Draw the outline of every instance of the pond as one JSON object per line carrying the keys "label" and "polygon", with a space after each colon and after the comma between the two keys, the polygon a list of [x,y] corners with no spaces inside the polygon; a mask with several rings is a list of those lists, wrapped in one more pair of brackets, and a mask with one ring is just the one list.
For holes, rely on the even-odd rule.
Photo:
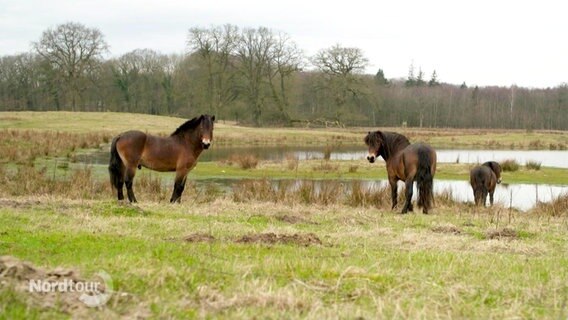
{"label": "pond", "polygon": [[[542,166],[549,167],[568,168],[568,150],[562,150],[461,150],[439,149],[437,153],[438,163],[482,163],[490,160],[501,161],[507,159],[514,159],[522,165],[529,161],[540,162]],[[199,161],[218,161],[225,160],[233,154],[251,154],[262,160],[273,160],[277,161],[292,157],[302,160],[313,159],[323,159],[326,147],[256,147],[214,147],[202,153]],[[349,146],[336,147],[330,154],[330,160],[357,160],[366,161],[367,152],[365,147]],[[76,156],[77,162],[92,164],[108,164],[109,155],[108,147],[91,153],[80,154]]]}
{"label": "pond", "polygon": [[[499,204],[507,208],[512,207],[524,211],[531,209],[539,202],[548,202],[556,198],[561,195],[568,193],[568,185],[516,184],[501,184],[496,187],[494,198],[494,203]],[[434,182],[434,193],[438,195],[443,194],[448,194],[454,201],[474,203],[473,192],[468,181],[443,180],[437,179]],[[206,184],[215,184],[218,188],[224,192],[230,192],[235,184],[239,183],[242,180],[232,179],[202,179],[198,180],[192,180],[199,188]],[[316,192],[326,183],[330,183],[330,180],[293,180],[292,183],[285,184],[291,190],[299,188],[302,183],[309,183],[313,182]],[[359,182],[364,189],[375,191],[389,186],[386,180],[373,181],[364,180]],[[336,180],[333,182],[340,182],[344,187],[347,193],[354,180]],[[415,184],[414,189],[413,199],[415,202],[418,193]],[[404,188],[404,183],[399,181],[399,194]],[[279,186],[278,180],[271,180],[275,187]],[[489,204],[489,198],[486,203]]]}
{"label": "pond", "polygon": [[[568,168],[568,151],[554,151],[500,150],[437,150],[438,162],[459,163],[478,163],[493,160],[516,159],[521,165],[528,161],[539,161],[544,166]],[[497,185],[495,196],[495,202],[507,207],[511,206],[521,210],[527,210],[533,207],[538,202],[547,202],[564,193],[568,193],[568,185],[521,184]],[[220,147],[211,149],[203,153],[199,161],[219,161],[224,160],[234,154],[251,154],[262,160],[268,160],[279,161],[291,156],[300,160],[313,159],[322,159],[326,150],[322,147]],[[434,191],[439,194],[449,192],[454,200],[462,202],[473,202],[473,194],[468,181],[455,181],[434,179]],[[330,155],[331,160],[357,160],[364,161],[367,154],[364,147],[337,147]],[[79,163],[108,165],[109,154],[108,149],[77,155],[75,160]],[[207,183],[214,183],[224,190],[231,190],[233,184],[239,181],[235,179],[206,179],[197,181],[198,184]],[[386,185],[387,181],[362,181],[367,188],[378,188]],[[400,182],[400,190],[405,186]],[[349,181],[345,181],[347,186]]]}

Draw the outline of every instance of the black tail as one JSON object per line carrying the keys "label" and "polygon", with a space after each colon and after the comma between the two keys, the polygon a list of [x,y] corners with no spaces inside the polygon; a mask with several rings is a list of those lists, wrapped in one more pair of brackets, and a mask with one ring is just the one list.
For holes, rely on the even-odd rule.
{"label": "black tail", "polygon": [[428,149],[422,148],[418,148],[418,159],[419,161],[416,175],[414,180],[417,182],[419,195],[417,203],[419,207],[423,208],[425,213],[431,208],[433,200],[433,176],[431,170],[431,158]]}
{"label": "black tail", "polygon": [[110,178],[111,185],[118,190],[122,191],[122,187],[124,183],[124,174],[123,170],[124,166],[122,161],[118,153],[116,146],[117,140],[118,142],[119,137],[113,138],[113,140],[111,145],[109,167],[108,167]]}
{"label": "black tail", "polygon": [[486,185],[485,176],[481,173],[483,172],[476,172],[475,179],[475,186],[473,186],[474,192],[474,196],[475,204],[477,205],[481,205],[485,206],[486,199],[489,191]]}

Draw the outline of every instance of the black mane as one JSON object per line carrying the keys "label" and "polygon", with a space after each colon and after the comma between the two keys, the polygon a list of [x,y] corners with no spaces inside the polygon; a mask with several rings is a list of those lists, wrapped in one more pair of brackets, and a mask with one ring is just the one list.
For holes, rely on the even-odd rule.
{"label": "black mane", "polygon": [[411,144],[408,139],[403,135],[397,133],[391,132],[385,132],[378,131],[374,132],[371,132],[366,136],[365,141],[366,145],[378,148],[380,143],[383,146],[380,150],[380,155],[386,160],[392,155],[393,155],[398,151],[406,147]]}
{"label": "black mane", "polygon": [[174,136],[182,134],[189,130],[195,129],[200,123],[203,118],[203,114],[202,116],[193,118],[193,119],[187,121],[177,128],[170,136]]}

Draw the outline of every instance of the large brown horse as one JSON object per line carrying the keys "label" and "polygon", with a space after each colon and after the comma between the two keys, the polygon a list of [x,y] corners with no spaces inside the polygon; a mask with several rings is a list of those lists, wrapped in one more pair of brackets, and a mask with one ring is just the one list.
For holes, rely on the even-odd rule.
{"label": "large brown horse", "polygon": [[500,164],[494,161],[488,161],[479,166],[474,167],[470,172],[470,183],[472,187],[474,195],[475,204],[485,206],[487,198],[487,195],[489,195],[491,207],[493,205],[494,199],[494,192],[497,184],[501,183],[501,168]]}
{"label": "large brown horse", "polygon": [[388,178],[391,189],[392,205],[393,210],[397,204],[397,181],[401,180],[405,182],[406,190],[405,189],[406,201],[401,213],[406,213],[413,210],[412,200],[413,190],[413,182],[417,182],[419,195],[417,205],[423,208],[423,213],[427,214],[432,205],[433,199],[433,178],[435,174],[437,157],[433,148],[426,144],[420,143],[410,144],[409,140],[404,136],[399,133],[376,131],[368,133],[364,140],[368,148],[368,161],[372,163],[380,156],[385,160]]}
{"label": "large brown horse", "polygon": [[145,167],[156,171],[167,172],[175,171],[176,175],[174,187],[170,202],[179,202],[185,186],[187,174],[195,165],[202,151],[209,148],[213,137],[213,131],[215,116],[202,115],[185,122],[168,137],[161,137],[150,135],[140,131],[127,131],[114,138],[111,145],[109,170],[111,183],[117,190],[119,200],[124,200],[123,185],[126,185],[129,202],[137,202],[132,187],[135,174],[137,168]]}

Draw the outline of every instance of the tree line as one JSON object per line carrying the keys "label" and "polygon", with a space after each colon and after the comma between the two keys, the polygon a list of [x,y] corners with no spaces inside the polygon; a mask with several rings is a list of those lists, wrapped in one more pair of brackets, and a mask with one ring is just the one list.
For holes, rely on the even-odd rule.
{"label": "tree line", "polygon": [[375,75],[364,73],[369,63],[362,50],[338,45],[323,49],[308,58],[288,35],[262,27],[241,29],[233,25],[190,28],[187,34],[187,54],[163,54],[151,49],[138,49],[120,56],[106,59],[108,47],[103,35],[98,29],[71,22],[44,31],[39,40],[33,43],[30,52],[0,57],[0,110],[19,110],[40,111],[55,110],[132,112],[190,117],[203,113],[215,114],[219,119],[232,120],[242,124],[261,126],[281,125],[398,126],[480,128],[568,129],[568,84],[562,84],[554,88],[536,89],[517,87],[471,87],[440,82],[435,70],[427,80],[421,68],[416,76],[413,64],[406,79],[388,79],[380,68]]}

